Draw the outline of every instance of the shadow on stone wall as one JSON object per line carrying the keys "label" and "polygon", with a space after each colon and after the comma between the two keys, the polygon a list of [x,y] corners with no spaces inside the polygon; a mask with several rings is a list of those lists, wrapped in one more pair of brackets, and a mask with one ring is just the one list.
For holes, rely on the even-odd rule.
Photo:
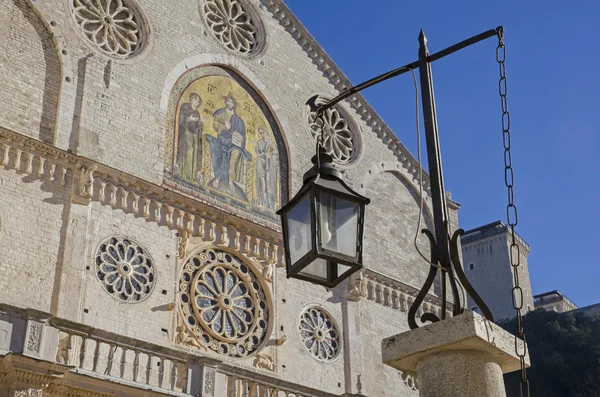
{"label": "shadow on stone wall", "polygon": [[43,95],[42,102],[42,111],[38,136],[40,140],[47,143],[54,144],[55,140],[58,111],[58,103],[61,80],[61,66],[59,61],[56,47],[49,32],[33,9],[23,0],[13,0],[14,4],[20,11],[28,22],[35,30],[41,42],[44,53],[45,70]]}

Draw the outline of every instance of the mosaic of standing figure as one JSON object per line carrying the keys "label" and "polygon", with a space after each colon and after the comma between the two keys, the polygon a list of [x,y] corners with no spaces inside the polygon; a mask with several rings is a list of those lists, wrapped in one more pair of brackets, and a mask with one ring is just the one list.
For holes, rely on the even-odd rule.
{"label": "mosaic of standing figure", "polygon": [[278,221],[275,212],[287,198],[287,157],[282,137],[277,124],[259,94],[242,79],[229,69],[216,66],[206,66],[189,70],[179,78],[170,95],[167,118],[165,169],[163,184],[188,195],[208,200],[218,207],[231,211],[245,214],[276,225]]}

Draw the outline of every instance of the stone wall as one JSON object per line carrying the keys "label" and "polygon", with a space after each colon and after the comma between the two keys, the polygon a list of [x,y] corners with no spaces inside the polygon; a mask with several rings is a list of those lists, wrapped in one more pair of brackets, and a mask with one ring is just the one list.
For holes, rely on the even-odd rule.
{"label": "stone wall", "polygon": [[[200,355],[252,374],[257,373],[336,395],[363,391],[368,395],[414,395],[401,376],[380,362],[380,339],[406,329],[406,311],[429,268],[414,250],[413,239],[418,224],[419,198],[417,163],[359,94],[336,109],[355,135],[355,160],[339,166],[347,183],[373,200],[367,211],[365,239],[365,267],[387,281],[367,287],[365,275],[364,294],[348,296],[348,291],[357,285],[348,282],[330,291],[285,277],[280,227],[219,209],[208,200],[172,190],[163,184],[168,105],[173,88],[185,71],[204,65],[219,65],[233,71],[259,94],[281,133],[288,160],[280,182],[288,185],[290,197],[298,190],[316,146],[308,124],[307,100],[315,94],[330,98],[349,82],[280,1],[242,2],[259,26],[261,50],[251,56],[234,52],[219,42],[200,13],[198,0],[177,1],[175,6],[159,0],[125,1],[135,13],[143,45],[135,56],[112,56],[91,42],[80,30],[74,7],[84,4],[78,0],[6,0],[0,6],[0,35],[9,38],[0,44],[0,109],[0,249],[0,303],[34,309],[93,330]],[[261,336],[259,351],[242,358],[215,353],[216,349],[181,330],[184,313],[180,301],[184,266],[208,246],[228,254],[252,273],[264,295],[269,321]],[[97,251],[102,241],[112,237],[129,238],[153,262],[153,288],[134,304],[106,293],[115,280],[99,281]],[[308,313],[322,318],[337,344],[330,353],[310,352],[300,330]],[[427,175],[424,176],[424,213],[420,227],[431,227]],[[129,259],[117,262],[120,278],[127,279]],[[451,227],[458,227],[457,204],[451,204]],[[428,257],[429,243],[419,234],[419,248]],[[428,305],[437,304],[435,295],[428,296]]]}

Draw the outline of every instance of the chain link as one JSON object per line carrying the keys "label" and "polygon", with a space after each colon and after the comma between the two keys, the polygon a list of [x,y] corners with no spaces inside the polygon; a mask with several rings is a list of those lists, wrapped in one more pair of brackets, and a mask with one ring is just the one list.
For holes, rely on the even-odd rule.
{"label": "chain link", "polygon": [[507,222],[511,232],[510,261],[513,269],[514,283],[512,290],[512,300],[513,306],[516,311],[517,325],[517,332],[515,336],[515,353],[519,357],[521,370],[520,393],[521,397],[529,397],[530,393],[525,360],[527,353],[527,349],[526,340],[522,324],[523,291],[519,283],[520,250],[516,237],[515,228],[518,223],[518,215],[517,208],[514,203],[514,174],[512,166],[510,126],[510,115],[508,110],[507,97],[507,89],[505,59],[506,59],[506,48],[504,43],[503,28],[499,27],[497,30],[498,36],[498,45],[496,51],[496,60],[499,66],[500,75],[499,84],[499,92],[502,110],[502,125],[504,152],[504,177],[508,195],[507,216]]}

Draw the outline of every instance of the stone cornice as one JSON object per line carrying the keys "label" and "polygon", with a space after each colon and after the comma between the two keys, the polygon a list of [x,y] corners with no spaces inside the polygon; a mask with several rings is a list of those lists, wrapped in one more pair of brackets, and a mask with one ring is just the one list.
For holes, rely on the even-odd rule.
{"label": "stone cornice", "polygon": [[73,200],[81,204],[86,204],[93,200],[123,211],[133,213],[149,220],[178,231],[188,231],[191,237],[198,237],[219,245],[231,246],[242,253],[281,265],[282,261],[282,236],[280,230],[276,230],[227,213],[204,202],[167,189],[132,175],[86,158],[81,157],[12,131],[0,127],[0,166],[31,176],[32,178],[66,186],[68,180],[73,183]]}
{"label": "stone cornice", "polygon": [[[351,82],[295,16],[282,0],[260,0],[263,5],[296,41],[338,92],[341,92],[353,86]],[[417,181],[419,177],[418,162],[361,94],[357,93],[346,100],[349,104],[398,159]],[[423,186],[429,186],[429,176],[423,169]]]}

